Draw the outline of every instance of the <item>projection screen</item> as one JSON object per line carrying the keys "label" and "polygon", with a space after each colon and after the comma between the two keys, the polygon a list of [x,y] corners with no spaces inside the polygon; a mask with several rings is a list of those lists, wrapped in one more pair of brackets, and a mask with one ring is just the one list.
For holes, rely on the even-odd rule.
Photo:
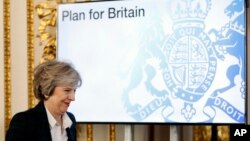
{"label": "projection screen", "polygon": [[245,123],[246,117],[246,34],[246,10],[244,1],[240,0],[130,0],[126,1],[107,1],[64,4],[59,4],[58,8],[57,31],[57,59],[72,62],[83,78],[83,84],[76,92],[76,100],[72,102],[69,111],[75,114],[77,122],[96,123],[220,123]]}

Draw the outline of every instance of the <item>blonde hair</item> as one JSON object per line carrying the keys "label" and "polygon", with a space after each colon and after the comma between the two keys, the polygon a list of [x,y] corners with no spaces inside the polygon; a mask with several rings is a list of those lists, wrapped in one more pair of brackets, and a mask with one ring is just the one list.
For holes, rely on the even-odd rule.
{"label": "blonde hair", "polygon": [[74,68],[72,64],[67,62],[52,60],[53,61],[48,61],[44,63],[38,65],[34,70],[33,90],[34,90],[35,97],[40,100],[45,100],[47,96],[51,96],[56,86],[61,85],[72,85],[76,87],[80,87],[82,83],[82,80],[79,73]]}

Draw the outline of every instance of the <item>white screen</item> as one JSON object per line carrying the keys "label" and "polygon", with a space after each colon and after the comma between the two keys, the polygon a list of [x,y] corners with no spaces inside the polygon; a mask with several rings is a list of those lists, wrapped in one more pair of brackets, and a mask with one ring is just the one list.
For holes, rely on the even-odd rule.
{"label": "white screen", "polygon": [[69,4],[62,4],[58,6],[57,56],[59,60],[64,60],[72,62],[83,78],[83,85],[76,91],[76,100],[71,104],[69,111],[73,112],[78,122],[95,122],[108,123],[112,122],[123,123],[220,123],[245,123],[245,117],[246,78],[245,43],[246,30],[245,19],[245,5],[243,1],[234,0],[173,0],[132,0],[128,1],[114,1],[92,2]]}

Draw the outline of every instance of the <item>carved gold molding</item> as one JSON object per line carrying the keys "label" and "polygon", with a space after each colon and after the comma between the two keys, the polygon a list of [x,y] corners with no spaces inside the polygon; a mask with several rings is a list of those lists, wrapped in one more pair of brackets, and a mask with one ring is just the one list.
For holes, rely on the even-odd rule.
{"label": "carved gold molding", "polygon": [[218,141],[229,141],[230,139],[230,127],[228,126],[219,126],[217,127],[217,131],[218,137],[217,135]]}
{"label": "carved gold molding", "polygon": [[10,0],[4,0],[3,6],[4,22],[4,83],[5,101],[4,99],[5,105],[5,115],[4,113],[5,119],[5,131],[7,131],[11,117],[11,60],[10,35]]}
{"label": "carved gold molding", "polygon": [[87,141],[93,141],[93,125],[91,124],[87,124]]}
{"label": "carved gold molding", "polygon": [[35,98],[33,92],[33,87],[32,89],[33,83],[33,78],[34,60],[34,27],[33,29],[34,24],[34,20],[33,15],[34,11],[33,9],[34,7],[33,0],[27,0],[27,53],[28,61],[27,59],[28,69],[27,67],[28,73],[28,107],[30,108],[34,106],[35,104]]}
{"label": "carved gold molding", "polygon": [[211,131],[211,126],[207,126],[203,125],[205,126],[193,126],[193,141],[210,141],[211,139],[212,129]]}
{"label": "carved gold molding", "polygon": [[57,1],[50,1],[48,0],[48,1],[37,4],[35,7],[36,12],[40,21],[39,24],[38,30],[39,34],[36,36],[39,38],[40,42],[40,46],[43,47],[43,52],[40,62],[44,62],[48,60],[52,60],[56,58],[56,33],[55,35],[56,29],[56,18],[57,14],[56,11]]}
{"label": "carved gold molding", "polygon": [[109,140],[111,141],[115,141],[116,137],[116,129],[115,124],[110,124],[109,127]]}
{"label": "carved gold molding", "polygon": [[[210,125],[205,125],[203,126],[193,126],[193,141],[211,141],[212,133],[212,126]],[[217,126],[217,140],[220,141],[229,141],[230,139],[230,130],[229,126]]]}

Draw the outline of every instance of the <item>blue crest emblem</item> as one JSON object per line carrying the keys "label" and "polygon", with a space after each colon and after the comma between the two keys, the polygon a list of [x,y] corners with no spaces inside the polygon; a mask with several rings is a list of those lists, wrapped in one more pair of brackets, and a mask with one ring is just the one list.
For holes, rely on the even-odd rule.
{"label": "blue crest emblem", "polygon": [[[244,5],[241,0],[232,0],[224,10],[224,16],[229,20],[222,25],[210,26],[211,22],[207,19],[213,7],[213,0],[166,0],[169,18],[172,23],[172,32],[164,32],[164,25],[161,20],[159,15],[154,15],[156,20],[152,21],[151,20],[146,32],[153,33],[143,35],[145,43],[142,44],[130,72],[130,80],[123,92],[123,97],[124,106],[130,116],[137,121],[152,121],[155,119],[150,119],[151,115],[158,114],[157,118],[161,118],[163,122],[215,123],[225,122],[218,119],[219,115],[231,120],[227,122],[231,122],[241,123],[245,121],[244,108],[240,109],[237,108],[237,103],[234,99],[227,97],[234,97],[229,95],[233,94],[244,102],[245,96],[245,65],[245,44],[244,40],[245,36],[245,25],[244,21],[245,17]],[[145,91],[145,97],[138,97],[144,95],[136,91],[139,89]]]}

